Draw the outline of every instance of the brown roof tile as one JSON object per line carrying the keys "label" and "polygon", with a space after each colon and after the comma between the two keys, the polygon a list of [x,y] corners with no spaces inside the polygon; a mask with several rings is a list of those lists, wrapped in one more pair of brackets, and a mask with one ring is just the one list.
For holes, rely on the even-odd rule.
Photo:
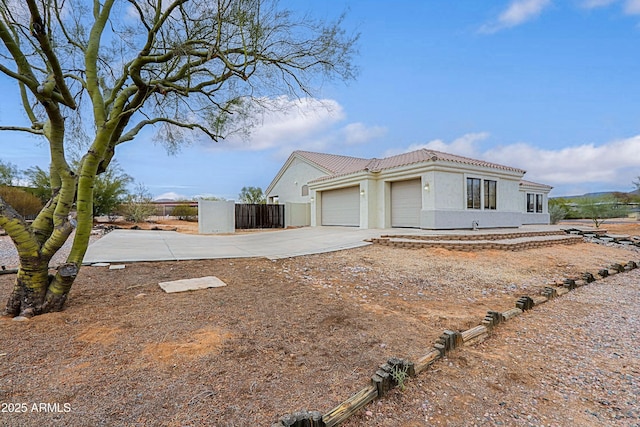
{"label": "brown roof tile", "polygon": [[332,175],[315,180],[318,181],[325,180],[337,176],[344,175],[367,170],[375,172],[379,171],[418,163],[434,161],[443,161],[459,163],[469,165],[505,170],[525,174],[524,170],[498,164],[451,154],[434,150],[422,149],[381,159],[368,159],[337,155],[304,151],[296,151],[297,154],[328,171]]}

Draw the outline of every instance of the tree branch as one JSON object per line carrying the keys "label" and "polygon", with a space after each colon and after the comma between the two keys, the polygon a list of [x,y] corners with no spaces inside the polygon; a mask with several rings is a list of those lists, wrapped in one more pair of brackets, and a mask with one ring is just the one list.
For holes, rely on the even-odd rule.
{"label": "tree branch", "polygon": [[4,126],[0,126],[0,131],[18,131],[31,133],[37,135],[44,135],[44,132],[42,128],[24,127]]}
{"label": "tree branch", "polygon": [[25,0],[29,8],[31,14],[32,34],[38,41],[50,67],[55,80],[55,85],[62,98],[61,103],[72,109],[76,109],[77,106],[64,79],[62,69],[57,56],[50,43],[50,33],[46,29],[45,25],[39,11],[35,0]]}
{"label": "tree branch", "polygon": [[159,118],[161,117],[141,121],[137,124],[125,134],[123,134],[117,142],[117,145],[134,139],[137,134],[146,126],[158,123],[167,123],[175,126],[192,130],[199,130],[209,136],[212,140],[217,141],[222,138],[222,136],[212,132],[204,126],[194,123],[185,123],[175,120],[167,118]]}

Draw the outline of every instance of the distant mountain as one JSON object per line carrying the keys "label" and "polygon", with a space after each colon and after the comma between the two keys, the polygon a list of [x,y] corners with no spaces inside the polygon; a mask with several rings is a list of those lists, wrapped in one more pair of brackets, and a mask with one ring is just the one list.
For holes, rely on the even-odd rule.
{"label": "distant mountain", "polygon": [[606,192],[598,192],[588,193],[581,195],[564,196],[554,197],[550,197],[550,199],[571,199],[588,198],[586,197],[595,198],[604,197],[608,196],[612,196],[616,193],[620,193],[627,194],[632,196],[636,196],[640,195],[640,190],[636,190],[629,192],[616,192],[612,191]]}

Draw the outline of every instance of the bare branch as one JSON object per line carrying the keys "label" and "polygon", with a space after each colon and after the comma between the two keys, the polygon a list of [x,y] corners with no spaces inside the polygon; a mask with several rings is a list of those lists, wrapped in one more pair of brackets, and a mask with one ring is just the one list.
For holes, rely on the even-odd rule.
{"label": "bare branch", "polygon": [[15,131],[26,132],[31,133],[37,135],[44,135],[44,132],[42,128],[29,128],[25,127],[5,126],[0,126],[0,131]]}
{"label": "bare branch", "polygon": [[222,136],[212,132],[204,126],[196,123],[184,123],[171,119],[159,117],[141,121],[137,124],[125,134],[124,133],[117,142],[117,144],[133,140],[136,136],[145,126],[152,125],[159,123],[166,123],[175,126],[192,130],[200,130],[212,139],[212,140],[217,141],[222,138]]}

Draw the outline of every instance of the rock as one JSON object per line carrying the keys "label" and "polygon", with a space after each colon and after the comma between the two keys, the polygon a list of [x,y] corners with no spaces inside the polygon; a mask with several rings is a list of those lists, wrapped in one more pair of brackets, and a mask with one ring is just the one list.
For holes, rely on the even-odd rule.
{"label": "rock", "polygon": [[18,322],[22,322],[31,320],[27,317],[23,316],[17,316],[12,319],[12,320]]}

